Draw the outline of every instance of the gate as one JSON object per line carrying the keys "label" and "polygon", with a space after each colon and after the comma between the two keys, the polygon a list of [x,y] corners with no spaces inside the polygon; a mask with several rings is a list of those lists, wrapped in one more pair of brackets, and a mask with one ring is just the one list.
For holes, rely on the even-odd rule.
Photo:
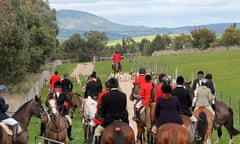
{"label": "gate", "polygon": [[63,144],[65,143],[61,142],[51,139],[41,136],[35,136],[35,144],[44,144],[45,139],[49,144],[51,143],[49,142],[54,142],[56,144]]}

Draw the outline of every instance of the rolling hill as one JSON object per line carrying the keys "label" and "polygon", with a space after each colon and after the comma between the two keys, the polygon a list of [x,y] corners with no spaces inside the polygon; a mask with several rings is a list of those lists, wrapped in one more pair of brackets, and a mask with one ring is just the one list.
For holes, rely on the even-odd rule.
{"label": "rolling hill", "polygon": [[[80,33],[82,36],[85,32],[89,31],[94,30],[105,32],[110,40],[117,39],[121,39],[122,37],[126,37],[145,36],[157,34],[171,34],[188,33],[193,29],[199,27],[206,27],[215,32],[218,34],[224,32],[225,29],[231,25],[233,24],[231,23],[211,24],[207,25],[189,26],[173,28],[163,28],[165,27],[154,28],[142,26],[137,26],[123,25],[115,23],[112,22],[104,18],[86,12],[73,10],[61,10],[57,11],[57,22],[60,30],[58,38],[62,39],[66,39],[76,33]],[[240,27],[240,23],[237,23],[237,26]]]}

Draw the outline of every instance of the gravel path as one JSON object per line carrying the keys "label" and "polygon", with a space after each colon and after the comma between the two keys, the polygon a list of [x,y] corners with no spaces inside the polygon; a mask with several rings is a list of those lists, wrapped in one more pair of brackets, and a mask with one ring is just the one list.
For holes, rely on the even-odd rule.
{"label": "gravel path", "polygon": [[72,77],[82,75],[89,75],[93,72],[94,68],[94,64],[92,63],[88,63],[84,64],[78,64],[74,70],[73,71],[71,75]]}

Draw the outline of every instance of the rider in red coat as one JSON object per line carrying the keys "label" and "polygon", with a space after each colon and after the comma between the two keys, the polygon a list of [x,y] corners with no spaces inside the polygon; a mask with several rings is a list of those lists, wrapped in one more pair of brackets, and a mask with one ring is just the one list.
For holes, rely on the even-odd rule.
{"label": "rider in red coat", "polygon": [[120,71],[122,67],[121,63],[122,59],[122,57],[120,53],[117,52],[119,51],[115,51],[114,55],[113,56],[113,60],[112,58],[113,61],[112,68],[114,68],[114,64],[119,63],[120,65]]}
{"label": "rider in red coat", "polygon": [[54,87],[55,82],[60,81],[61,81],[61,77],[58,75],[58,71],[56,71],[55,70],[54,75],[51,76],[50,81],[50,90],[52,91]]}

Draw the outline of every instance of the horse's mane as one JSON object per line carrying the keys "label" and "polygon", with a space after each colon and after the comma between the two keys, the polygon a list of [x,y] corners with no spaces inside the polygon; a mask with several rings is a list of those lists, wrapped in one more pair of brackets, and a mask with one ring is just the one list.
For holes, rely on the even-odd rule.
{"label": "horse's mane", "polygon": [[13,117],[15,115],[25,107],[25,105],[26,105],[32,101],[34,100],[32,99],[28,101],[27,101],[19,107],[16,111],[15,113],[14,111]]}

